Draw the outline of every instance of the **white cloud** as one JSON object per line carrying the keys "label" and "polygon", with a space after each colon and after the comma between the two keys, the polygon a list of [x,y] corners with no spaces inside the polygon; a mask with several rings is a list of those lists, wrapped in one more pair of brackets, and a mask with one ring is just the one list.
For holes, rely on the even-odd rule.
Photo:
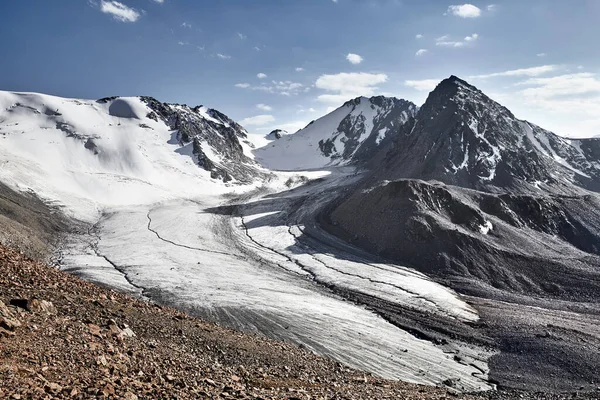
{"label": "white cloud", "polygon": [[414,37],[417,39],[419,39],[423,38],[423,35],[422,34],[418,34]]}
{"label": "white cloud", "polygon": [[406,80],[404,83],[405,85],[410,87],[418,91],[430,91],[434,89],[439,84],[441,80],[435,79],[425,79],[423,80]]}
{"label": "white cloud", "polygon": [[157,3],[162,4],[164,3],[164,0],[152,0]]}
{"label": "white cloud", "polygon": [[347,54],[346,59],[352,64],[360,64],[363,60],[363,59],[360,55],[352,53],[348,53],[350,54]]}
{"label": "white cloud", "polygon": [[414,54],[417,56],[421,56],[427,53],[429,51],[426,49],[420,49]]}
{"label": "white cloud", "polygon": [[332,0],[333,3],[338,3],[338,0]]}
{"label": "white cloud", "polygon": [[[570,121],[574,121],[573,114],[587,116],[594,120],[598,121],[597,117],[600,113],[600,79],[595,73],[584,73],[565,74],[557,76],[545,78],[530,78],[517,84],[517,86],[529,86],[518,93],[526,104],[558,113],[566,114]],[[600,134],[600,131],[595,133]]]}
{"label": "white cloud", "polygon": [[296,67],[295,70],[296,72],[300,72],[304,71],[304,68],[300,67]]}
{"label": "white cloud", "polygon": [[261,50],[258,46],[254,46],[253,49],[256,51],[261,51]]}
{"label": "white cloud", "polygon": [[436,46],[451,47],[456,47],[454,48],[462,47],[464,46],[464,42],[456,41],[438,41],[437,43],[436,41]]}
{"label": "white cloud", "polygon": [[297,82],[287,81],[277,81],[273,80],[270,84],[268,83],[263,83],[260,85],[251,85],[247,83],[238,84],[234,85],[239,88],[249,89],[255,91],[264,91],[262,92],[277,94],[285,96],[294,96],[300,94],[300,93],[309,89],[302,84]]}
{"label": "white cloud", "polygon": [[229,55],[224,54],[220,53],[218,53],[217,52],[216,57],[220,59],[227,60],[231,59],[231,56]]}
{"label": "white cloud", "polygon": [[238,36],[241,40],[245,40],[247,37],[247,36],[243,34],[238,32],[237,34]]}
{"label": "white cloud", "polygon": [[491,12],[495,12],[497,9],[497,5],[493,4],[491,4],[487,6],[487,11]]}
{"label": "white cloud", "polygon": [[192,28],[192,25],[191,24],[184,21],[181,25],[181,27],[188,28]]}
{"label": "white cloud", "polygon": [[478,18],[481,14],[481,10],[477,7],[471,4],[464,4],[462,5],[453,5],[449,6],[447,12],[453,15],[463,18]]}
{"label": "white cloud", "polygon": [[321,102],[326,103],[339,105],[352,98],[360,96],[373,96],[378,88],[376,85],[386,82],[388,78],[386,74],[358,73],[340,73],[333,75],[321,75],[315,83],[315,87],[332,93],[319,95],[317,99]]}
{"label": "white cloud", "polygon": [[555,65],[544,65],[542,66],[512,70],[494,73],[481,75],[470,76],[469,79],[483,79],[497,77],[504,77],[527,76],[531,76],[529,77],[538,76],[550,72],[555,71],[558,67]]}
{"label": "white cloud", "polygon": [[261,126],[275,121],[275,117],[272,115],[266,114],[262,114],[264,115],[259,115],[242,119],[239,123],[243,126]]}
{"label": "white cloud", "polygon": [[190,42],[180,41],[177,43],[181,46],[186,46],[190,44],[188,43]]}
{"label": "white cloud", "polygon": [[260,80],[261,79],[267,78],[267,75],[263,73],[258,73],[257,76]]}
{"label": "white cloud", "polygon": [[261,103],[256,105],[257,108],[264,111],[272,111],[273,108],[271,106],[264,104]]}
{"label": "white cloud", "polygon": [[436,46],[448,47],[452,47],[457,48],[463,47],[469,43],[470,44],[474,43],[480,36],[476,33],[465,37],[463,41],[451,40],[449,36],[446,35],[436,38]]}
{"label": "white cloud", "polygon": [[538,57],[546,57],[547,55],[548,54],[541,52],[543,53],[539,53],[535,55]]}
{"label": "white cloud", "polygon": [[115,1],[106,1],[102,0],[100,4],[100,10],[104,13],[109,14],[115,19],[122,22],[134,22],[138,20],[141,15],[138,11],[123,4],[119,2]]}

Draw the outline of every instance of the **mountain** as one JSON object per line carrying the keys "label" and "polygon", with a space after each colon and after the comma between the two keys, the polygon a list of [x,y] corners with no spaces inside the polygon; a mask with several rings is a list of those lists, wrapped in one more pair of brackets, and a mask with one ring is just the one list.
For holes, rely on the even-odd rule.
{"label": "mountain", "polygon": [[0,92],[0,180],[15,189],[32,191],[46,200],[66,205],[69,211],[77,210],[86,215],[92,215],[98,204],[111,205],[134,204],[178,196],[223,192],[224,183],[247,184],[267,175],[252,159],[251,147],[245,129],[219,111],[205,107],[163,103],[151,97],[115,97],[92,100],[69,99],[34,93]]}
{"label": "mountain", "polygon": [[600,141],[596,139],[565,139],[526,121],[519,120],[508,110],[465,81],[451,77],[440,83],[414,117],[405,124],[379,157],[384,161],[370,172],[359,187],[330,207],[323,217],[327,229],[368,250],[441,279],[462,292],[478,295],[503,292],[587,300],[600,298],[600,196]]}
{"label": "mountain", "polygon": [[468,188],[481,189],[496,187],[522,192],[537,191],[545,189],[555,192],[571,192],[576,186],[598,191],[600,187],[600,139],[566,139],[526,121],[517,119],[510,111],[488,97],[475,87],[453,76],[440,83],[430,95],[413,120],[404,126],[397,143],[399,147],[389,159],[381,178],[385,179],[412,178],[441,181],[450,184]]}
{"label": "mountain", "polygon": [[359,97],[349,101],[336,110],[310,123],[304,128],[294,134],[286,136],[271,144],[254,152],[258,160],[269,169],[284,170],[297,170],[318,168],[326,166],[345,165],[352,163],[364,163],[395,136],[401,126],[411,119],[417,111],[417,107],[409,101],[381,96],[368,98]]}

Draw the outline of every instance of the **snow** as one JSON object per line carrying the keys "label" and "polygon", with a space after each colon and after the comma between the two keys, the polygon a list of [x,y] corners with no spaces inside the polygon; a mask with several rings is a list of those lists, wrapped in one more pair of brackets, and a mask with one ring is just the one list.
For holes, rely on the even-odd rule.
{"label": "snow", "polygon": [[[371,134],[373,130],[373,122],[378,113],[385,113],[383,109],[373,105],[369,99],[361,96],[360,101],[353,104],[346,104],[330,113],[314,121],[303,129],[274,141],[270,144],[255,151],[256,160],[268,169],[286,171],[295,171],[315,169],[336,165],[343,165],[348,161],[341,158],[344,151],[346,138],[343,132],[338,131],[339,126],[343,119],[349,116],[355,121],[364,118],[365,129],[357,140],[362,144]],[[334,139],[336,149],[331,158],[324,155],[319,148],[318,142]],[[358,151],[359,145],[354,151]]]}
{"label": "snow", "polygon": [[[568,161],[556,154],[549,142],[546,132],[540,132],[536,134],[532,126],[526,122],[522,122],[521,125],[522,126],[526,136],[532,144],[535,147],[545,156],[552,159],[561,165],[575,173],[590,179],[590,176],[572,165]],[[570,145],[581,152],[579,147],[573,146],[573,141],[570,141]]]}
{"label": "snow", "polygon": [[378,134],[376,140],[376,144],[379,145],[383,139],[385,139],[386,134],[388,129],[387,128],[383,128],[378,131]]}
{"label": "snow", "polygon": [[[0,92],[0,158],[3,162],[0,172],[0,180],[20,190],[32,190],[47,201],[61,204],[69,216],[92,222],[104,208],[137,204],[148,204],[170,199],[211,193],[215,194],[228,192],[227,187],[211,180],[208,172],[198,167],[190,157],[181,157],[188,152],[172,140],[173,134],[165,124],[145,117],[150,110],[139,98],[122,98],[103,104],[88,100],[66,99],[41,94]],[[79,136],[74,138],[56,127],[59,122]],[[83,146],[89,138],[97,147],[98,155]],[[47,110],[57,111],[62,115],[48,115]],[[203,151],[212,152],[208,146],[203,145]],[[140,127],[141,122],[152,129]]]}
{"label": "snow", "polygon": [[325,115],[303,129],[291,135],[287,135],[265,147],[259,149],[255,151],[256,159],[269,169],[282,170],[299,170],[320,168],[329,164],[331,160],[323,155],[316,144],[321,140],[326,140],[330,138],[335,134],[340,123],[347,115],[349,111],[348,106],[343,106],[326,115]]}
{"label": "snow", "polygon": [[493,229],[493,226],[491,222],[486,220],[484,224],[479,226],[479,231],[480,229],[481,234],[486,235],[490,232],[489,231]]}

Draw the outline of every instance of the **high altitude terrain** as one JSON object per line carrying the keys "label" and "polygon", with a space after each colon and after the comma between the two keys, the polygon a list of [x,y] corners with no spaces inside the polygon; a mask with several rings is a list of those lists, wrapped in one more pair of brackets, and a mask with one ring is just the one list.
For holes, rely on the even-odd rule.
{"label": "high altitude terrain", "polygon": [[11,190],[32,192],[64,216],[51,227],[62,233],[57,262],[60,267],[92,281],[156,301],[229,326],[299,343],[311,350],[384,377],[447,386],[466,391],[499,387],[535,390],[596,390],[599,365],[600,332],[598,300],[599,202],[600,144],[596,139],[566,140],[518,118],[465,81],[452,77],[440,83],[421,108],[405,100],[384,97],[356,98],[296,133],[272,132],[265,147],[256,149],[248,132],[216,109],[162,103],[152,98],[108,98],[95,101],[65,99],[35,94],[0,93],[0,180]]}

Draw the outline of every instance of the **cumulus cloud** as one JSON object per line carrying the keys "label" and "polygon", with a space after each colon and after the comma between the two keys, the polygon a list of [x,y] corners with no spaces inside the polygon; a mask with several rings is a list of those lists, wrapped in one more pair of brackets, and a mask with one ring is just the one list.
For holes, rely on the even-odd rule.
{"label": "cumulus cloud", "polygon": [[296,67],[295,70],[296,72],[300,72],[304,71],[304,68],[300,67]]}
{"label": "cumulus cloud", "polygon": [[543,53],[537,53],[536,56],[539,57],[546,57],[547,55],[548,54],[541,52]]}
{"label": "cumulus cloud", "polygon": [[272,111],[273,108],[271,106],[264,104],[261,103],[256,105],[257,108],[264,111]]}
{"label": "cumulus cloud", "polygon": [[426,49],[420,49],[414,54],[417,56],[421,56],[427,53],[429,51]]}
{"label": "cumulus cloud", "polygon": [[165,0],[152,0],[156,3],[163,4]]}
{"label": "cumulus cloud", "polygon": [[410,87],[418,91],[432,91],[439,84],[441,80],[437,79],[426,79],[422,80],[406,80],[404,83],[405,85]]}
{"label": "cumulus cloud", "polygon": [[181,27],[188,28],[192,28],[192,25],[191,24],[184,21],[181,25]]}
{"label": "cumulus cloud", "polygon": [[141,15],[138,11],[133,8],[127,6],[122,3],[115,1],[108,1],[102,0],[100,3],[100,10],[104,13],[111,15],[114,19],[123,22],[134,22],[138,20]]}
{"label": "cumulus cloud", "polygon": [[248,83],[239,83],[234,85],[236,86],[234,87],[241,88],[249,88],[251,85]]}
{"label": "cumulus cloud", "polygon": [[257,76],[259,79],[263,79],[267,78],[267,75],[263,73],[258,73]]}
{"label": "cumulus cloud", "polygon": [[267,114],[262,114],[264,115],[259,115],[242,119],[239,123],[243,126],[262,126],[275,121],[275,117],[273,115]]}
{"label": "cumulus cloud", "polygon": [[417,39],[419,39],[423,38],[423,35],[422,34],[418,34],[414,37]]}
{"label": "cumulus cloud", "polygon": [[348,53],[350,54],[347,54],[346,59],[352,64],[360,64],[363,60],[363,59],[360,55],[352,53]]}
{"label": "cumulus cloud", "polygon": [[452,5],[448,7],[447,13],[463,18],[478,18],[481,14],[481,9],[469,3],[461,5]]}
{"label": "cumulus cloud", "polygon": [[341,73],[333,75],[321,75],[315,83],[315,87],[332,93],[321,94],[317,98],[320,102],[339,105],[352,98],[360,96],[373,96],[378,89],[377,85],[385,82],[389,79],[386,74],[360,73]]}
{"label": "cumulus cloud", "polygon": [[511,70],[500,72],[488,74],[470,76],[469,79],[482,79],[498,77],[508,77],[527,76],[532,77],[541,75],[550,72],[555,71],[558,67],[555,65],[544,65],[541,66],[526,68]]}
{"label": "cumulus cloud", "polygon": [[220,53],[218,53],[217,52],[216,57],[220,59],[227,60],[231,59],[231,56],[229,55],[224,54]]}
{"label": "cumulus cloud", "polygon": [[465,37],[464,40],[468,42],[472,42],[478,39],[479,35],[476,33],[473,34]]}

